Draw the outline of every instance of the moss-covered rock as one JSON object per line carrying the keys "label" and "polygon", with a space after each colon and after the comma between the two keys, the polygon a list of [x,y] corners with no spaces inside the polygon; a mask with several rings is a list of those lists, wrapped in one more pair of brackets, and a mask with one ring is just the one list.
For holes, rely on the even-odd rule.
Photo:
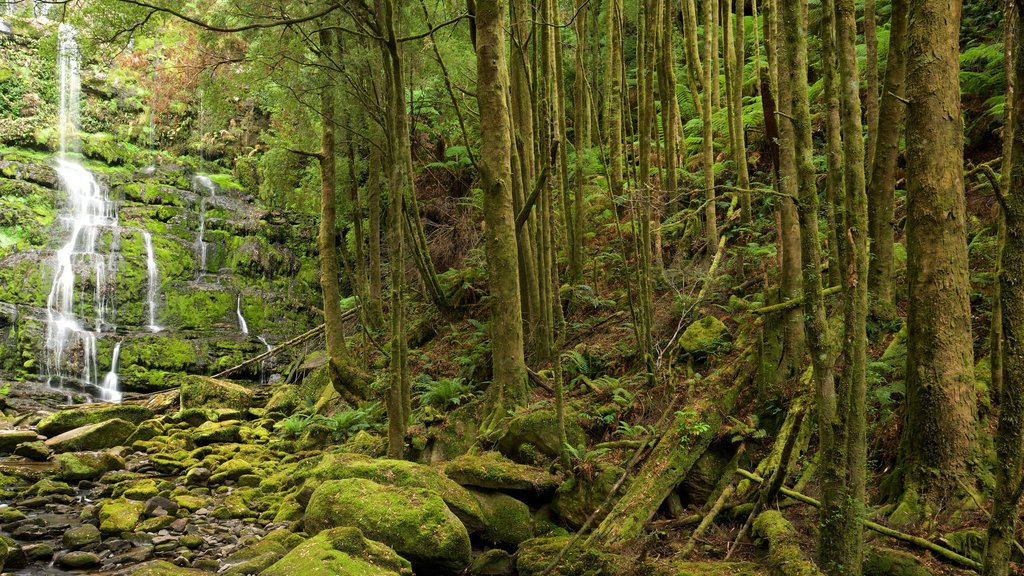
{"label": "moss-covered rock", "polygon": [[52,454],[52,450],[41,441],[32,441],[19,444],[14,450],[14,455],[29,459],[35,461],[45,461],[49,459]]}
{"label": "moss-covered rock", "polygon": [[149,419],[140,423],[132,434],[125,442],[129,447],[138,441],[150,440],[163,434],[165,429],[162,423],[156,419]]}
{"label": "moss-covered rock", "polygon": [[918,558],[907,552],[889,549],[870,548],[865,555],[863,571],[864,576],[932,576],[932,572],[925,567]]}
{"label": "moss-covered rock", "polygon": [[806,558],[799,546],[799,539],[791,523],[777,510],[768,510],[758,515],[753,524],[752,529],[753,535],[766,541],[768,546],[768,562],[774,574],[781,576],[818,576],[822,574],[814,563]]}
{"label": "moss-covered rock", "polygon": [[534,537],[534,527],[529,507],[524,503],[510,496],[499,492],[479,490],[472,490],[472,493],[479,503],[484,516],[485,525],[479,536],[485,541],[495,545],[514,548],[524,541]]}
{"label": "moss-covered rock", "polygon": [[104,502],[99,508],[100,532],[106,535],[117,535],[133,531],[145,509],[145,505],[141,502],[121,498]]}
{"label": "moss-covered rock", "polygon": [[559,478],[542,469],[516,463],[496,452],[484,452],[479,454],[466,454],[446,463],[444,470],[447,476],[461,485],[498,490],[526,490],[540,492],[553,490],[559,485]]}
{"label": "moss-covered rock", "polygon": [[229,408],[239,410],[244,410],[250,407],[253,401],[252,391],[247,388],[227,381],[215,379],[203,376],[191,376],[183,380],[180,391],[180,401],[183,409],[194,408]]}
{"label": "moss-covered rock", "polygon": [[467,571],[470,576],[511,576],[515,574],[514,559],[508,552],[498,549],[492,549],[484,552],[477,556],[473,561]]}
{"label": "moss-covered rock", "polygon": [[368,480],[353,478],[327,481],[313,492],[306,510],[305,524],[308,531],[315,532],[339,526],[358,527],[367,537],[384,543],[417,566],[417,570],[457,572],[468,566],[471,558],[470,540],[467,530],[439,496],[429,490],[382,485]]}
{"label": "moss-covered rock", "polygon": [[253,466],[245,460],[241,459],[231,459],[219,465],[211,476],[210,481],[213,484],[219,484],[229,480],[236,480],[242,476],[253,472]]}
{"label": "moss-covered rock", "polygon": [[710,351],[725,339],[729,337],[728,329],[720,319],[709,316],[690,324],[679,338],[679,346],[686,352],[691,354]]}
{"label": "moss-covered rock", "polygon": [[[565,524],[574,529],[579,529],[606,499],[609,493],[623,473],[622,469],[617,466],[599,464],[596,473],[591,477],[569,478],[559,486],[552,502],[554,511]],[[607,510],[597,517],[595,521],[599,522],[607,515]]]}
{"label": "moss-covered rock", "polygon": [[277,562],[261,573],[261,576],[292,576],[300,574],[304,576],[412,576],[412,571],[409,562],[382,543],[365,538],[359,530],[351,527],[339,527],[323,531],[294,549]]}
{"label": "moss-covered rock", "polygon": [[[533,538],[522,543],[516,553],[516,567],[518,576],[539,576],[546,573],[550,564],[569,541],[570,537],[555,537],[553,538]],[[607,561],[598,550],[577,546],[568,551],[552,572],[552,576],[598,576],[606,573]]]}
{"label": "moss-covered rock", "polygon": [[431,467],[402,460],[376,459],[360,454],[344,453],[331,453],[305,462],[295,472],[295,479],[332,480],[351,478],[361,478],[384,484],[401,487],[423,488],[435,492],[466,526],[471,532],[483,527],[482,513],[476,500],[467,490],[439,471]]}
{"label": "moss-covered rock", "polygon": [[209,576],[209,572],[187,568],[179,567],[169,562],[161,560],[154,560],[137,566],[131,567],[120,573],[126,576]]}
{"label": "moss-covered rock", "polygon": [[68,481],[95,480],[101,478],[105,473],[115,470],[122,470],[126,467],[124,460],[117,456],[106,452],[70,452],[60,454],[55,457],[59,468],[57,473],[58,477]]}
{"label": "moss-covered rock", "polygon": [[755,564],[748,562],[719,562],[682,562],[674,564],[673,568],[675,572],[674,576],[763,576],[764,572]]}
{"label": "moss-covered rock", "polygon": [[193,443],[197,446],[206,446],[211,444],[224,443],[238,443],[242,441],[241,434],[241,427],[236,423],[229,422],[223,423],[207,422],[199,426],[191,436]]}
{"label": "moss-covered rock", "polygon": [[948,544],[949,548],[962,555],[977,561],[982,561],[987,538],[985,530],[979,529],[966,529],[946,534],[945,539]]}
{"label": "moss-covered rock", "polygon": [[271,532],[258,542],[240,549],[227,556],[221,563],[220,573],[229,576],[241,576],[261,573],[282,558],[291,550],[304,541],[303,537],[284,529],[280,529]]}
{"label": "moss-covered rock", "polygon": [[141,405],[129,404],[108,405],[104,404],[86,405],[77,405],[72,409],[67,409],[54,413],[40,421],[37,427],[38,432],[45,436],[52,437],[77,428],[88,425],[115,419],[119,419],[136,424],[153,417],[153,411]]}
{"label": "moss-covered rock", "polygon": [[135,425],[127,421],[115,418],[94,424],[84,426],[65,432],[46,441],[45,445],[55,452],[88,451],[101,450],[123,445],[135,429]]}
{"label": "moss-covered rock", "polygon": [[[557,416],[553,409],[543,408],[519,412],[512,417],[497,444],[498,451],[518,462],[531,463],[534,459],[533,453],[538,452],[552,458],[558,457],[562,446],[558,431]],[[572,414],[567,414],[565,420],[567,442],[575,447],[585,439],[583,431]]]}
{"label": "moss-covered rock", "polygon": [[36,432],[29,430],[16,430],[0,430],[0,454],[11,454],[19,444],[37,441],[37,436]]}
{"label": "moss-covered rock", "polygon": [[73,550],[80,549],[100,541],[101,537],[100,529],[90,524],[85,524],[68,530],[62,535],[62,545],[66,548]]}

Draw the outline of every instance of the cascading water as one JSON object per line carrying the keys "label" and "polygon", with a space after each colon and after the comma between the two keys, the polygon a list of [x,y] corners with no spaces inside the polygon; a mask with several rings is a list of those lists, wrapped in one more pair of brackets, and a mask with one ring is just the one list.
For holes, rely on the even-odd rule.
{"label": "cascading water", "polygon": [[[106,259],[97,252],[97,241],[102,231],[107,229],[114,231],[117,225],[116,213],[102,188],[91,173],[80,164],[67,158],[69,153],[77,151],[77,136],[80,90],[79,59],[75,28],[63,23],[58,31],[58,67],[60,102],[58,126],[60,153],[55,167],[62,189],[68,195],[69,213],[62,216],[69,229],[68,241],[56,252],[53,281],[47,300],[47,371],[49,385],[63,388],[66,382],[75,382],[87,386],[98,386],[98,374],[96,356],[97,337],[105,328],[108,268]],[[77,276],[88,269],[93,278],[92,321],[88,326],[79,316],[89,313],[86,297],[77,298]]]}
{"label": "cascading water", "polygon": [[148,275],[147,306],[149,317],[149,322],[148,327],[151,332],[160,332],[163,328],[156,324],[156,315],[158,283],[158,270],[154,255],[151,234],[147,231],[143,231],[143,238],[147,254],[147,271]]}
{"label": "cascading water", "polygon": [[119,382],[117,372],[122,341],[118,341],[113,350],[110,370],[106,375],[102,383],[100,390],[102,400],[112,402],[120,402],[122,397],[118,387]]}
{"label": "cascading water", "polygon": [[206,273],[207,269],[208,246],[204,239],[206,219],[206,206],[207,198],[203,193],[205,192],[212,198],[216,197],[216,193],[217,187],[209,177],[202,175],[195,175],[192,180],[193,189],[199,197],[199,227],[195,243],[195,248],[198,262],[196,280],[200,278]]}
{"label": "cascading water", "polygon": [[236,301],[236,312],[239,324],[239,329],[243,335],[248,335],[249,331],[247,323],[243,314],[240,307],[240,294]]}

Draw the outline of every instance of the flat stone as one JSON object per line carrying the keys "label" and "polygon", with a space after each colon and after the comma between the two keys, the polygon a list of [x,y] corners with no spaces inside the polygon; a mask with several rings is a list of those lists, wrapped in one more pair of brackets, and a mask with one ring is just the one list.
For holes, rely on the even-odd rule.
{"label": "flat stone", "polygon": [[77,569],[92,568],[100,565],[100,559],[96,554],[80,551],[73,551],[62,555],[58,560],[58,564],[66,568]]}
{"label": "flat stone", "polygon": [[0,453],[5,454],[13,453],[17,446],[22,443],[38,441],[38,436],[36,432],[29,430],[0,430]]}
{"label": "flat stone", "polygon": [[135,425],[124,420],[115,419],[76,428],[49,439],[44,444],[57,453],[77,451],[102,450],[122,445],[135,429]]}

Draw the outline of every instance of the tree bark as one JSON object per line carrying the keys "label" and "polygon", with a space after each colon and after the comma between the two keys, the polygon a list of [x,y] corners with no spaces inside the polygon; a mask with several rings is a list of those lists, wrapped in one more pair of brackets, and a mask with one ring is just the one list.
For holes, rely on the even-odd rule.
{"label": "tree bark", "polygon": [[992,512],[988,527],[982,576],[1008,576],[1019,515],[1019,504],[1024,486],[1024,286],[1020,283],[1024,275],[1024,114],[1024,92],[1015,89],[1024,84],[1024,37],[1019,24],[1024,16],[1024,0],[1009,0],[1006,13],[1007,38],[1013,40],[1012,68],[1007,98],[1009,116],[1004,135],[1008,142],[1009,184],[1000,192],[1005,234],[998,277],[1002,307],[1002,334],[993,334],[992,338],[1002,338],[1003,381],[999,397],[999,418],[995,440],[996,458]]}
{"label": "tree bark", "polygon": [[904,116],[905,77],[906,73],[907,0],[893,0],[890,30],[890,41],[885,73],[884,92],[881,98],[877,135],[872,158],[868,193],[869,203],[869,226],[871,255],[869,277],[869,289],[874,314],[882,319],[895,318],[896,314],[893,289],[894,255],[894,198],[900,135]]}
{"label": "tree bark", "polygon": [[[335,86],[328,74],[324,74],[324,84],[320,91],[321,145],[319,160],[321,183],[321,215],[318,242],[320,257],[320,281],[323,298],[327,354],[329,361],[329,375],[332,385],[341,396],[351,402],[361,399],[365,396],[365,379],[353,362],[346,347],[340,299],[339,270],[337,256],[337,222],[335,112]],[[322,57],[327,59],[334,48],[333,33],[323,29],[319,34],[319,47]]]}
{"label": "tree bark", "polygon": [[896,468],[902,475],[902,503],[891,518],[898,521],[916,519],[959,493],[961,485],[972,480],[966,466],[975,444],[975,399],[966,242],[966,215],[963,175],[963,141],[959,84],[959,33],[961,2],[944,0],[918,0],[910,3],[907,45],[907,98],[909,102],[906,133],[908,198],[907,211],[908,293],[909,297],[906,419]]}
{"label": "tree bark", "polygon": [[489,390],[490,412],[480,428],[486,431],[494,428],[508,410],[524,405],[528,394],[528,383],[523,348],[523,337],[517,252],[512,193],[510,114],[508,107],[508,75],[505,57],[503,0],[478,0],[476,16],[477,34],[477,95],[480,117],[489,119],[482,124],[480,169],[484,198],[485,236],[489,278],[491,322],[489,328],[492,345],[493,382]]}
{"label": "tree bark", "polygon": [[707,254],[713,257],[718,245],[714,164],[714,136],[712,124],[712,115],[715,108],[716,90],[714,86],[718,86],[718,79],[715,75],[718,50],[713,30],[715,26],[715,9],[717,4],[716,0],[704,0],[704,49],[702,107],[703,169],[705,192],[705,237],[707,245]]}

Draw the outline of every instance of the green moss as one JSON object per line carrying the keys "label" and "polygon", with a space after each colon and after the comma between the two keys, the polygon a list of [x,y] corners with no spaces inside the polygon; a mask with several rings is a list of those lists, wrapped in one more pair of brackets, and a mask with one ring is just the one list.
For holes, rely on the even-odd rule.
{"label": "green moss", "polygon": [[71,430],[45,441],[46,446],[57,452],[100,450],[124,445],[125,441],[135,430],[135,425],[127,421],[115,418],[94,424],[88,425]]}
{"label": "green moss", "polygon": [[119,535],[123,533],[132,531],[138,523],[145,507],[143,503],[122,498],[114,500],[108,500],[101,505],[99,510],[100,530],[104,535]]}
{"label": "green moss", "polygon": [[760,576],[764,573],[755,564],[747,562],[680,562],[673,565],[675,576]]}
{"label": "green moss", "polygon": [[679,339],[679,346],[688,353],[709,352],[725,338],[729,336],[727,328],[721,320],[712,316],[708,316],[689,325]]}
{"label": "green moss", "polygon": [[460,571],[468,565],[471,558],[469,536],[465,528],[437,495],[424,489],[386,486],[368,480],[354,479],[326,481],[313,492],[306,510],[305,523],[308,531],[315,532],[339,526],[357,527],[370,538],[383,542],[424,570]]}
{"label": "green moss", "polygon": [[209,576],[208,572],[186,568],[179,567],[169,562],[160,560],[154,560],[128,569],[125,573],[130,576]]}
{"label": "green moss", "polygon": [[248,462],[241,459],[233,459],[225,462],[218,466],[211,477],[210,482],[214,484],[219,484],[229,480],[236,480],[243,475],[249,474],[253,472],[253,466]]}
{"label": "green moss", "polygon": [[234,318],[235,302],[235,296],[227,291],[215,290],[198,290],[191,288],[187,289],[170,289],[165,292],[165,323],[180,329],[210,330],[218,323],[226,322]]}
{"label": "green moss", "polygon": [[385,545],[365,538],[357,528],[341,527],[321,532],[297,547],[263,572],[260,576],[293,576],[299,574],[306,576],[411,576],[412,572],[409,562],[401,557]]}
{"label": "green moss", "polygon": [[475,498],[464,488],[434,468],[402,460],[376,459],[359,454],[345,453],[328,453],[319,458],[308,460],[298,467],[294,474],[295,480],[335,480],[351,478],[359,478],[403,488],[424,488],[440,496],[448,506],[471,531],[483,527],[482,512]]}
{"label": "green moss", "polygon": [[486,541],[499,546],[515,547],[534,536],[534,527],[529,508],[526,504],[507,495],[497,492],[475,490],[471,492],[479,503],[486,523],[481,533],[481,537]]}
{"label": "green moss", "polygon": [[112,454],[104,452],[59,453],[55,458],[58,465],[58,477],[68,481],[95,480],[112,470],[122,470],[125,466],[124,460]]}
{"label": "green moss", "polygon": [[46,417],[38,423],[37,428],[40,434],[51,437],[86,425],[118,419],[133,423],[138,423],[153,417],[153,411],[143,405],[127,404],[110,405],[100,404],[75,406],[74,408],[62,410]]}
{"label": "green moss", "polygon": [[768,510],[758,515],[752,527],[752,534],[767,541],[768,545],[768,561],[773,570],[781,576],[817,576],[821,574],[816,565],[805,557],[799,546],[799,539],[791,523],[779,512],[775,510]]}
{"label": "green moss", "polygon": [[[521,576],[539,576],[546,573],[551,562],[568,543],[569,537],[557,537],[553,538],[535,538],[522,543],[516,554],[516,561],[517,573]],[[604,556],[596,550],[580,546],[575,546],[566,553],[552,572],[552,576],[598,576],[604,574],[608,563]]]}
{"label": "green moss", "polygon": [[559,485],[559,479],[546,471],[539,468],[518,464],[496,452],[484,452],[476,454],[466,454],[447,463],[444,470],[447,476],[462,485],[501,490],[530,490],[539,492],[553,490]]}
{"label": "green moss", "polygon": [[202,376],[189,376],[182,381],[180,392],[180,400],[182,408],[230,408],[238,410],[246,410],[251,404],[253,399],[251,390],[230,382]]}

